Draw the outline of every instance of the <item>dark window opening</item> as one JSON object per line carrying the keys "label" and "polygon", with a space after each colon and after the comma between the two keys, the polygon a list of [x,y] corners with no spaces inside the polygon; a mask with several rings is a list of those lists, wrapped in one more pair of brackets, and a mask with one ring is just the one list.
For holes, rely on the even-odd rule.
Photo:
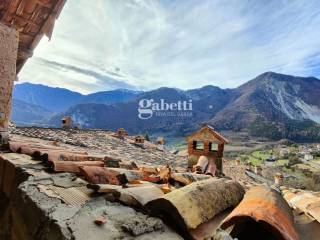
{"label": "dark window opening", "polygon": [[213,152],[218,151],[218,144],[213,143],[209,143],[209,150],[211,151],[215,151]]}
{"label": "dark window opening", "polygon": [[204,143],[199,141],[193,141],[193,149],[198,150],[204,150]]}
{"label": "dark window opening", "polygon": [[66,120],[62,120],[62,123],[65,124],[66,124]]}
{"label": "dark window opening", "polygon": [[196,149],[196,143],[198,142],[194,141],[193,141],[192,145],[193,143],[193,149]]}

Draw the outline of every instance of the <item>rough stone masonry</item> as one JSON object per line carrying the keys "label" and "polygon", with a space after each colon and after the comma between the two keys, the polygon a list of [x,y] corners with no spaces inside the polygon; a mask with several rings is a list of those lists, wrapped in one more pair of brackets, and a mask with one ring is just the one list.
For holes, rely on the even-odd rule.
{"label": "rough stone masonry", "polygon": [[18,32],[14,29],[6,26],[0,23],[0,148],[7,144],[8,138],[8,126],[10,118],[12,101],[12,93],[13,83],[16,77],[16,65],[18,46]]}

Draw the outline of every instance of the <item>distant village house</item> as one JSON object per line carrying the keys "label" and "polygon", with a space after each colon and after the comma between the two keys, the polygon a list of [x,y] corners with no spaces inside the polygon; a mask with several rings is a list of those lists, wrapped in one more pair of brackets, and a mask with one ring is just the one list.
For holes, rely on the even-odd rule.
{"label": "distant village house", "polygon": [[305,154],[304,156],[304,160],[307,161],[312,161],[314,159],[313,155],[309,154]]}

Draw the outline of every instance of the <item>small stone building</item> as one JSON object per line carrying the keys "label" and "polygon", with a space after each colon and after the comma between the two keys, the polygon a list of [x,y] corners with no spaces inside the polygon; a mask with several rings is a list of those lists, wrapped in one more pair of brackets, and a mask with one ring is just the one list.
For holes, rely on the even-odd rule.
{"label": "small stone building", "polygon": [[228,143],[227,139],[214,130],[214,128],[208,125],[206,125],[196,132],[186,138],[188,145],[188,169],[192,169],[194,165],[196,165],[200,157],[204,156],[208,158],[209,164],[215,164],[217,171],[222,172],[222,159],[224,151],[224,145]]}
{"label": "small stone building", "polygon": [[61,123],[62,128],[72,128],[73,122],[71,117],[67,116],[67,117],[62,118]]}

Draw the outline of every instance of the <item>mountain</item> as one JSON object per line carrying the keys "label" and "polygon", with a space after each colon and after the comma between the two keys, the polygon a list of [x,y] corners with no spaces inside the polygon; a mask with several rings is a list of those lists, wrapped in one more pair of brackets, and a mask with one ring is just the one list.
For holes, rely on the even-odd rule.
{"label": "mountain", "polygon": [[233,91],[229,89],[222,89],[218,87],[214,86],[204,86],[204,87],[196,89],[186,91],[185,93],[188,98],[193,100],[193,108],[197,110],[198,111],[208,113],[210,118],[225,107],[230,101],[232,99]]}
{"label": "mountain", "polygon": [[83,96],[82,94],[75,92],[62,88],[54,88],[46,86],[39,84],[24,83],[20,84],[16,84],[14,87],[13,96],[14,99],[21,100],[28,103],[40,106],[49,110],[53,112],[60,112],[65,110],[78,102]]}
{"label": "mountain", "polygon": [[[73,106],[67,111],[62,114],[56,116],[51,119],[50,123],[56,126],[60,125],[60,120],[62,116],[67,115],[72,116],[75,122],[86,128],[101,128],[114,130],[123,126],[131,133],[135,134],[149,132],[166,132],[172,135],[178,136],[182,136],[198,128],[201,123],[209,119],[222,109],[229,102],[230,96],[230,90],[224,90],[217,87],[209,86],[192,90],[184,91],[177,89],[164,87],[151,91],[138,94],[135,99],[128,102],[115,104],[109,106],[98,104],[81,104]],[[149,119],[142,119],[138,117],[140,102],[142,99],[151,100],[155,103],[161,103],[161,99],[164,99],[166,103],[188,102],[192,100],[193,111],[153,111],[153,116]]]}
{"label": "mountain", "polygon": [[12,121],[19,125],[41,125],[41,123],[48,121],[48,120],[53,114],[54,113],[40,106],[28,103],[25,102],[17,99],[13,99],[13,104]]}
{"label": "mountain", "polygon": [[[152,91],[140,93],[133,99],[127,102],[117,103],[108,106],[99,104],[81,104],[73,106],[64,113],[51,118],[50,124],[58,125],[62,115],[70,115],[85,128],[104,128],[114,130],[119,127],[124,127],[131,133],[156,132],[165,132],[182,136],[194,130],[204,123],[209,123],[220,130],[246,131],[255,136],[276,139],[287,138],[299,141],[313,141],[320,140],[320,81],[313,77],[297,77],[270,72],[259,75],[259,76],[235,89],[222,89],[213,86],[209,86],[185,91],[171,88],[160,88]],[[192,111],[183,111],[192,114],[187,116],[181,115],[179,111],[169,111],[153,110],[153,116],[149,119],[143,120],[138,117],[139,102],[144,99],[153,99],[154,103],[160,103],[163,98],[168,104],[192,100]]]}
{"label": "mountain", "polygon": [[[65,110],[53,116],[49,121],[43,120],[42,122],[59,127],[61,118],[66,115],[71,115],[75,122],[85,128],[101,128],[114,130],[120,127],[124,127],[132,134],[149,132],[150,133],[164,132],[176,136],[183,136],[198,128],[202,123],[209,123],[219,130],[245,131],[254,136],[275,139],[287,138],[297,141],[315,141],[320,140],[320,80],[313,77],[298,77],[270,72],[266,72],[238,87],[233,89],[222,89],[211,85],[196,89],[185,90],[163,87],[155,90],[144,92],[138,92],[122,89],[95,93],[87,95],[83,95],[63,89],[48,88],[43,86],[35,85],[37,91],[33,90],[28,91],[22,97],[21,89],[18,84],[14,94],[14,98],[23,97],[32,103],[34,99],[41,103],[40,99],[46,99],[50,106],[47,111],[52,111],[52,103],[54,99],[48,94],[49,100],[43,92],[44,89],[46,93],[63,92],[69,97],[58,97],[63,100]],[[192,102],[192,110],[175,110],[183,106],[183,102],[187,105]],[[174,110],[162,109],[169,106],[171,103]],[[29,89],[31,84],[25,84],[24,88]],[[21,110],[16,110],[16,114]]]}
{"label": "mountain", "polygon": [[77,104],[92,103],[111,104],[130,101],[136,97],[140,92],[131,90],[124,89],[120,89],[109,91],[104,91],[91,94],[85,95],[62,88],[55,88],[37,84],[25,83],[20,84],[16,84],[14,88],[13,97],[14,99],[21,100],[28,103],[37,105],[57,113],[65,111],[72,106]]}
{"label": "mountain", "polygon": [[313,77],[297,77],[270,72],[268,72],[258,76],[252,80],[235,89],[229,104],[222,110],[217,113],[213,118],[209,120],[209,123],[221,129],[240,130],[248,130],[252,135],[273,138],[289,138],[297,140],[302,140],[307,138],[313,140],[320,138],[319,128],[320,118],[320,81]]}
{"label": "mountain", "polygon": [[133,100],[141,92],[125,89],[116,89],[118,90],[104,91],[95,93],[83,96],[77,103],[79,104],[88,103],[96,103],[110,105],[110,104],[126,102]]}

